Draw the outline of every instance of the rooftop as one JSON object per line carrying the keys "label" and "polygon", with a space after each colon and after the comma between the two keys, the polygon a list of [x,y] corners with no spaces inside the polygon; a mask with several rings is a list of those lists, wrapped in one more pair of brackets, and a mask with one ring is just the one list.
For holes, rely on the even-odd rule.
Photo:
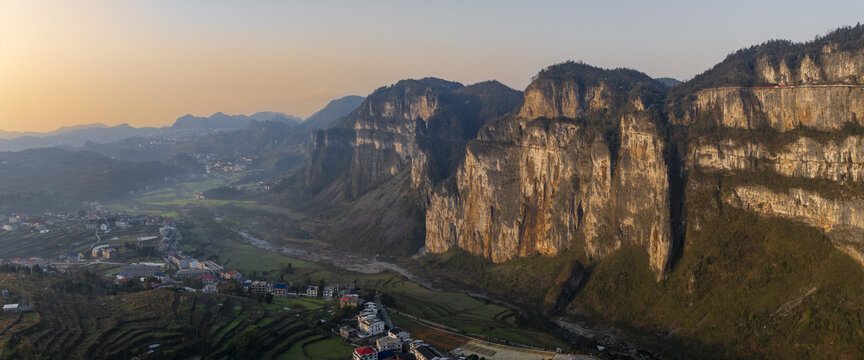
{"label": "rooftop", "polygon": [[377,351],[370,347],[366,347],[362,348],[357,348],[353,351],[359,355],[364,355],[373,354],[377,353]]}

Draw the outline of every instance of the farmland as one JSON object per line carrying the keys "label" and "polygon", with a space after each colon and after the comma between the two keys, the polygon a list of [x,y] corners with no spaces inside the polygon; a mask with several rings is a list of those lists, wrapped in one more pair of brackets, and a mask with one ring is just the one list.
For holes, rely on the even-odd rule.
{"label": "farmland", "polygon": [[[399,275],[390,273],[368,274],[355,273],[328,265],[309,262],[244,244],[240,236],[224,229],[222,225],[202,216],[194,218],[194,222],[186,222],[182,230],[187,244],[195,250],[191,253],[200,258],[215,258],[225,263],[227,268],[235,268],[246,274],[273,281],[290,281],[297,285],[322,281],[328,284],[353,284],[364,291],[383,293],[388,306],[405,313],[450,327],[475,336],[492,340],[539,347],[552,348],[562,345],[562,340],[547,332],[536,330],[519,323],[516,314],[511,310],[502,306],[476,299],[464,293],[430,290]],[[292,264],[292,271],[284,274],[279,271],[280,267],[288,263]]]}
{"label": "farmland", "polygon": [[265,213],[274,216],[295,219],[301,218],[302,215],[284,208],[262,204],[255,200],[237,200],[201,199],[193,198],[193,195],[211,189],[227,185],[232,180],[218,177],[210,177],[201,180],[185,182],[157,188],[149,191],[135,194],[121,202],[106,204],[106,206],[114,210],[124,211],[130,214],[136,214],[159,215],[176,217],[183,209],[196,208],[202,208],[215,209],[229,207],[241,212],[249,211]]}
{"label": "farmland", "polygon": [[[521,324],[513,310],[460,293],[433,291],[393,273],[363,274],[341,269],[327,264],[311,262],[249,245],[234,229],[240,226],[251,229],[264,229],[276,222],[294,218],[295,214],[259,204],[252,200],[227,200],[191,199],[192,194],[220,184],[217,179],[178,185],[135,195],[132,205],[119,210],[174,216],[183,238],[180,247],[187,255],[204,260],[212,260],[252,278],[277,282],[292,282],[296,286],[306,283],[352,284],[368,293],[380,292],[388,307],[399,312],[443,325],[459,333],[500,342],[548,348],[562,345],[563,341],[549,333]],[[64,325],[58,323],[49,327],[66,326],[71,334],[88,334],[67,344],[57,343],[58,349],[68,347],[79,359],[107,352],[92,350],[96,343],[111,346],[109,357],[122,357],[140,354],[144,347],[159,342],[161,351],[172,351],[178,354],[208,354],[208,358],[230,358],[242,352],[242,341],[248,338],[265,339],[263,358],[337,358],[347,355],[339,347],[340,342],[318,331],[311,316],[327,309],[328,305],[308,299],[277,300],[271,305],[263,305],[244,299],[218,295],[194,295],[161,291],[152,291],[119,296],[99,298],[101,310],[82,316],[84,299],[71,295],[71,304],[56,306],[72,308],[52,310],[51,314],[64,314],[77,320]],[[116,230],[110,236],[117,236],[117,244],[133,240],[135,234]],[[46,248],[45,256],[58,254],[51,246],[64,240],[45,241],[41,239],[37,243]],[[93,240],[93,233],[81,231],[77,236],[86,239],[75,246],[86,248]],[[116,265],[100,264],[98,274],[117,272]],[[52,321],[50,317],[39,312],[37,324]],[[281,271],[289,263],[291,271]],[[54,232],[39,235],[61,235]],[[302,246],[317,245],[304,242]],[[47,294],[47,299],[58,294]],[[121,251],[121,260],[127,256]]]}
{"label": "farmland", "polygon": [[[0,231],[0,245],[3,249],[2,258],[9,259],[17,257],[32,257],[53,258],[58,255],[74,252],[86,252],[96,241],[94,230],[86,229],[81,225],[68,228],[55,228],[47,233],[43,233],[27,231]],[[138,225],[128,229],[114,229],[109,233],[102,236],[102,243],[121,248],[121,258],[117,261],[124,261],[135,257],[132,251],[123,248],[124,244],[130,243],[133,248],[139,236],[159,236],[158,227]]]}
{"label": "farmland", "polygon": [[60,253],[66,253],[76,251],[84,251],[96,240],[92,230],[87,230],[82,227],[77,229],[59,229],[46,233],[42,233],[26,231],[4,231],[0,232],[0,245],[3,249],[2,258],[27,257],[47,257],[54,256]]}
{"label": "farmland", "polygon": [[464,333],[487,339],[545,348],[552,348],[562,345],[562,340],[548,333],[521,325],[517,321],[517,315],[511,310],[501,306],[476,299],[462,293],[429,290],[415,283],[396,276],[387,275],[361,279],[362,288],[373,289],[384,294],[385,303],[396,310],[420,318],[452,328]]}
{"label": "farmland", "polygon": [[[25,357],[42,355],[51,358],[86,359],[125,358],[143,354],[153,349],[157,358],[182,358],[198,355],[211,359],[255,358],[336,359],[349,356],[351,347],[326,334],[338,312],[329,312],[333,305],[314,299],[293,300],[277,299],[271,304],[263,304],[244,298],[223,295],[186,293],[163,290],[147,291],[111,296],[89,296],[59,291],[48,285],[48,280],[33,276],[25,280],[25,290],[33,305],[35,312],[0,315],[0,344],[4,350],[3,357],[16,356]],[[13,297],[19,296],[16,275],[0,273],[0,287],[13,290]],[[55,301],[62,296],[65,301]]]}

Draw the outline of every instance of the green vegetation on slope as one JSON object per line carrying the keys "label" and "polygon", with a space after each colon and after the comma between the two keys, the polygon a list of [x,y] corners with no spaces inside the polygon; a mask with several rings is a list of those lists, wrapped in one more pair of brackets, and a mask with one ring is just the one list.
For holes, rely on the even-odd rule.
{"label": "green vegetation on slope", "polygon": [[[760,218],[750,213],[734,209],[723,209],[722,214],[703,224],[700,230],[691,229],[683,256],[667,279],[657,282],[649,271],[647,253],[640,249],[624,248],[609,256],[593,268],[588,281],[568,308],[573,314],[608,321],[630,330],[632,335],[669,355],[679,353],[678,357],[722,358],[729,357],[802,358],[835,358],[864,353],[864,335],[860,331],[864,322],[864,275],[853,260],[833,247],[819,230],[784,220]],[[689,353],[680,354],[681,349],[689,349]],[[658,343],[658,332],[663,343]]]}

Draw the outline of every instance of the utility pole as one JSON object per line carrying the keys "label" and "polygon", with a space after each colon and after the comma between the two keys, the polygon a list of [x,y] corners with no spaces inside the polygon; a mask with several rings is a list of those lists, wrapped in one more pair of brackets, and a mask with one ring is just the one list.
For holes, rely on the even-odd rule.
{"label": "utility pole", "polygon": [[19,311],[25,311],[30,309],[30,307],[28,299],[25,290],[24,285],[25,275],[23,271],[23,269],[20,274],[20,290],[22,299],[20,304],[19,305]]}

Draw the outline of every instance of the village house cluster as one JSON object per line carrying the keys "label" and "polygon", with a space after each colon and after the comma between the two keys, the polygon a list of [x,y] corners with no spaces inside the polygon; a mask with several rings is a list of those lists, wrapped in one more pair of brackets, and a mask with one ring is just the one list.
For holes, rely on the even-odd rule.
{"label": "village house cluster", "polygon": [[433,346],[422,340],[410,338],[409,333],[397,327],[393,327],[382,333],[384,335],[379,337],[369,346],[355,348],[352,353],[353,360],[376,360],[403,359],[409,355],[418,360],[441,360],[456,359],[446,355]]}
{"label": "village house cluster", "polygon": [[379,317],[379,312],[385,309],[380,309],[378,304],[374,302],[365,302],[356,295],[344,295],[340,300],[340,307],[362,307],[360,313],[356,316],[357,328],[346,325],[340,326],[339,331],[340,335],[347,339],[357,338],[369,344],[369,346],[355,348],[352,353],[352,359],[357,360],[372,360],[403,359],[411,356],[419,360],[443,360],[452,359],[431,345],[420,339],[412,339],[408,332],[398,327],[391,327],[387,329],[384,322]]}
{"label": "village house cluster", "polygon": [[195,159],[197,164],[204,165],[207,174],[211,174],[215,172],[232,173],[245,171],[249,165],[253,164],[253,159],[246,156],[231,160],[227,160],[218,154],[212,153],[194,153],[190,155]]}
{"label": "village house cluster", "polygon": [[134,216],[128,215],[120,215],[111,212],[98,203],[85,203],[86,210],[67,212],[46,211],[38,214],[26,214],[0,215],[0,230],[7,231],[22,231],[47,233],[54,229],[66,229],[82,225],[87,229],[108,232],[113,228],[125,229],[138,224],[148,225],[161,225],[171,223],[171,219],[166,217],[141,215]]}

